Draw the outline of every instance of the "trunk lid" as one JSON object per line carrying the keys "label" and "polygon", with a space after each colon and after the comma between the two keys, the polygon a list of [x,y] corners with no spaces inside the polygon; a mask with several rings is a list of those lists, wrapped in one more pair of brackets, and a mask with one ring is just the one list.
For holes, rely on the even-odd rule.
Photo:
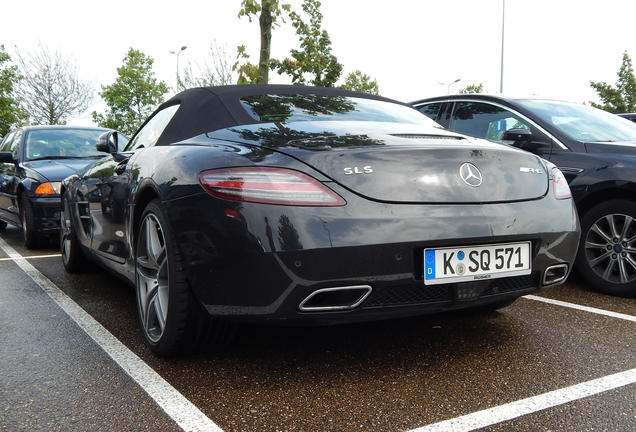
{"label": "trunk lid", "polygon": [[537,199],[546,194],[548,187],[548,174],[537,156],[520,150],[488,142],[442,135],[395,134],[391,135],[373,135],[326,137],[289,141],[287,147],[277,149],[303,161],[352,191],[374,200],[407,203],[481,203],[505,202]]}
{"label": "trunk lid", "polygon": [[[304,162],[346,188],[360,195],[378,201],[408,203],[449,203],[456,204],[505,202],[531,200],[544,196],[548,189],[549,180],[544,165],[536,155],[512,147],[467,137],[439,128],[428,128],[400,123],[358,122],[297,122],[285,127],[272,124],[247,125],[208,133],[209,137],[232,141],[240,141],[281,152]],[[479,175],[482,182],[477,186]]]}

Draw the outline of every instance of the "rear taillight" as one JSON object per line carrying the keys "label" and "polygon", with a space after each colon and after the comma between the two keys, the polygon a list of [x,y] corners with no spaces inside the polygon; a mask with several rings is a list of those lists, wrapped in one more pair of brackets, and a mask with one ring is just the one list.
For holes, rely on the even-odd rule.
{"label": "rear taillight", "polygon": [[199,176],[200,183],[206,191],[217,197],[232,200],[270,204],[294,206],[342,206],[346,204],[345,200],[333,191],[312,177],[297,171],[289,169],[269,167],[239,167],[204,171]]}
{"label": "rear taillight", "polygon": [[570,189],[563,173],[557,168],[553,168],[551,171],[551,176],[550,176],[552,183],[555,198],[560,200],[564,199],[568,199],[572,197]]}

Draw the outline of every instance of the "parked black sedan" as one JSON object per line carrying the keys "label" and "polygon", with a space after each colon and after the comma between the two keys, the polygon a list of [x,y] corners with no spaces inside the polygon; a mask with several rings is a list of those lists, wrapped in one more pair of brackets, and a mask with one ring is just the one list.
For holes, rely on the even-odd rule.
{"label": "parked black sedan", "polygon": [[343,90],[296,86],[228,86],[186,90],[160,106],[136,133],[123,153],[116,152],[117,133],[104,134],[97,147],[112,153],[62,183],[62,253],[66,270],[77,271],[86,254],[136,285],[139,318],[146,341],[156,353],[171,354],[186,346],[209,340],[219,344],[232,334],[229,322],[242,320],[306,323],[335,323],[386,318],[465,308],[500,308],[522,295],[565,280],[575,255],[579,234],[578,218],[566,183],[558,168],[529,153],[445,131],[414,109],[391,100]]}
{"label": "parked black sedan", "polygon": [[45,236],[59,236],[60,204],[60,181],[104,155],[95,149],[95,140],[108,129],[67,126],[32,126],[19,128],[7,134],[0,144],[0,229],[4,229],[8,223],[21,226],[25,243],[28,248],[37,247]]}
{"label": "parked black sedan", "polygon": [[[636,125],[610,113],[580,104],[537,99],[518,99],[485,95],[455,95],[422,100],[411,103],[419,110],[449,130],[500,143],[507,143],[539,155],[557,165],[567,178],[581,218],[582,234],[575,268],[595,289],[612,295],[636,296],[636,182]],[[552,217],[538,213],[536,217]]]}

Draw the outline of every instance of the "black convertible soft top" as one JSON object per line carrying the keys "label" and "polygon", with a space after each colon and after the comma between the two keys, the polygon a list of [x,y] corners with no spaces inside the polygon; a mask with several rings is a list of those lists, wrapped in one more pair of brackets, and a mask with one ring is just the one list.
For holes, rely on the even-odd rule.
{"label": "black convertible soft top", "polygon": [[159,138],[156,144],[163,145],[179,141],[208,132],[238,125],[258,123],[255,119],[248,114],[240,103],[240,99],[247,96],[255,96],[267,94],[285,95],[304,94],[309,94],[329,96],[344,96],[380,100],[393,103],[403,104],[394,100],[378,96],[341,89],[309,86],[289,85],[229,85],[224,86],[192,88],[179,93],[159,106],[155,112],[172,105],[180,104],[180,107]]}

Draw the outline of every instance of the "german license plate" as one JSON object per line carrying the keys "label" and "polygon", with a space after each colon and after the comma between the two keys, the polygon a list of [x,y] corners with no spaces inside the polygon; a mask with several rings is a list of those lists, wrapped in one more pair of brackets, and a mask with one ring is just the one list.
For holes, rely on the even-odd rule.
{"label": "german license plate", "polygon": [[453,247],[430,249],[424,249],[424,283],[428,285],[481,280],[514,276],[526,275],[531,273],[531,242],[526,242],[514,243],[460,247]]}

